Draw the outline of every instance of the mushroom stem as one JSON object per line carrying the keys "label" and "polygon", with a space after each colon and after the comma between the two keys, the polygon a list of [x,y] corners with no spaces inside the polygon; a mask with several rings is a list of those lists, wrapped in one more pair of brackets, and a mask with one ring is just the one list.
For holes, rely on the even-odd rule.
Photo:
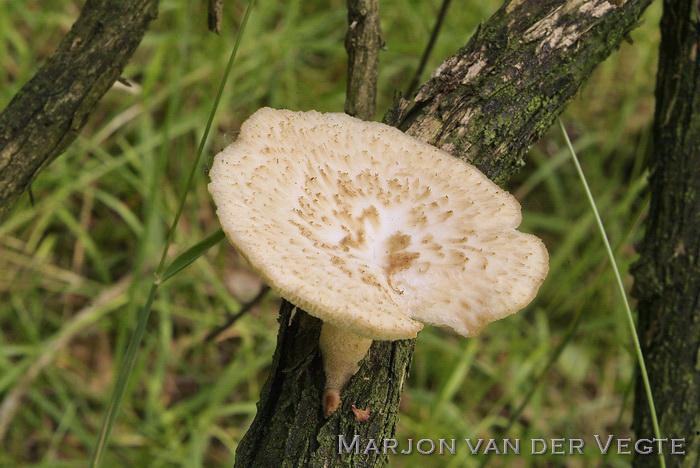
{"label": "mushroom stem", "polygon": [[323,359],[326,378],[326,383],[322,402],[324,414],[327,417],[334,413],[340,405],[340,394],[349,380],[359,369],[359,363],[366,355],[372,343],[371,339],[365,338],[340,327],[324,322],[320,333],[319,345]]}

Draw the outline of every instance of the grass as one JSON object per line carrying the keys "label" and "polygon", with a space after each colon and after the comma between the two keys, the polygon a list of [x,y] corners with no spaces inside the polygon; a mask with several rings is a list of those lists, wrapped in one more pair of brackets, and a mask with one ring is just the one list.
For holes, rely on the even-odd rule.
{"label": "grass", "polygon": [[[86,467],[120,366],[146,296],[199,143],[246,4],[227,2],[222,37],[205,32],[206,13],[201,5],[162,0],[159,16],[123,75],[135,82],[131,89],[115,88],[106,95],[78,140],[33,183],[34,207],[25,196],[0,228],[0,395],[19,397],[11,418],[0,416],[0,466]],[[555,128],[529,155],[527,167],[508,183],[524,207],[523,229],[543,237],[551,253],[551,273],[530,308],[490,327],[479,337],[468,341],[437,328],[422,331],[403,401],[398,438],[533,438],[582,437],[593,445],[593,434],[629,435],[635,357],[606,254],[595,234],[596,225],[565,144]],[[204,338],[262,287],[228,245],[222,243],[160,286],[103,466],[167,467],[227,466],[253,415],[274,346],[278,299],[270,295],[213,344]],[[627,289],[632,282],[628,273],[646,206],[644,159],[648,154],[659,10],[655,3],[633,40],[601,66],[564,117],[600,210]],[[337,111],[343,109],[345,60],[342,44],[346,2],[293,1],[257,2],[230,79],[235,85],[224,90],[215,128],[203,151],[208,157],[235,138],[235,128],[260,106]],[[78,14],[81,2],[9,0],[0,13],[0,61],[7,72],[0,77],[0,103],[2,108],[37,68]],[[388,49],[381,56],[379,115],[389,106],[394,89],[406,89],[429,34],[440,2],[386,0],[382,4],[382,26]],[[168,262],[219,228],[206,187],[206,161],[199,166],[168,255]],[[452,6],[427,71],[459,47],[500,2],[492,1]],[[396,456],[392,467],[475,466],[483,461],[460,450],[456,456]],[[630,457],[590,453],[566,459],[567,466],[627,466]],[[489,466],[542,466],[563,461],[557,456],[492,457]],[[529,394],[521,414],[513,417]]]}
{"label": "grass", "polygon": [[[559,119],[559,125],[575,166],[593,213],[594,213],[601,237],[614,273],[617,286],[624,306],[625,312],[639,367],[639,377],[642,381],[645,390],[646,398],[653,426],[654,436],[657,440],[662,440],[653,397],[646,365],[637,332],[633,315],[616,261],[595,201],[572,144],[563,124]],[[661,452],[658,455],[661,468],[665,468],[665,460]]]}

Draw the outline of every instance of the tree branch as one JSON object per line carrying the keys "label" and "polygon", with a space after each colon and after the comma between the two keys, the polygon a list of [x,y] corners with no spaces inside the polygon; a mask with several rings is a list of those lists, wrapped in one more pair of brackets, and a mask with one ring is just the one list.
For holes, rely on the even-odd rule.
{"label": "tree branch", "polygon": [[445,18],[451,2],[451,0],[443,0],[428,42],[421,57],[421,59],[414,75],[405,92],[405,96],[411,96],[419,84],[427,62],[431,54],[440,32]]}
{"label": "tree branch", "polygon": [[411,102],[398,99],[387,121],[414,136],[474,164],[498,184],[504,181],[524,165],[523,157],[532,145],[540,139],[600,62],[616,49],[638,23],[641,13],[652,0],[629,0],[622,2],[571,0],[513,0],[507,2],[486,24],[479,28],[466,46],[440,66]]}
{"label": "tree branch", "polygon": [[[636,24],[650,0],[628,0],[619,7],[602,0],[587,1],[514,0],[507,2],[475,35],[464,48],[444,63],[421,89],[413,102],[398,98],[384,120],[412,135],[474,162],[496,181],[503,181],[521,165],[524,152],[543,134],[597,65],[613,51]],[[360,369],[343,391],[341,408],[327,420],[323,418],[320,408],[324,379],[318,345],[320,321],[300,311],[292,314],[293,306],[285,302],[280,315],[280,328],[270,376],[263,389],[255,420],[236,452],[236,467],[295,466],[320,467],[360,466],[364,467],[383,466],[388,457],[381,449],[381,439],[392,437],[397,420],[401,390],[409,369],[415,340],[389,342],[375,341]],[[349,446],[355,434],[360,438],[359,452],[339,454],[339,436],[345,437]],[[356,421],[351,406],[370,409],[369,422]],[[364,451],[369,438],[378,442],[380,451]]]}
{"label": "tree branch", "polygon": [[[697,7],[696,0],[674,0],[664,2],[656,93],[656,106],[653,127],[654,139],[652,169],[649,182],[651,193],[650,207],[645,236],[640,249],[641,256],[633,269],[635,280],[633,293],[639,300],[639,336],[655,401],[661,436],[669,439],[686,439],[683,448],[686,456],[670,455],[671,449],[666,443],[663,451],[668,467],[700,467],[700,290],[700,146],[700,25],[693,9]],[[638,439],[654,438],[653,426],[642,379],[638,377],[634,413],[634,428]],[[649,455],[635,453],[634,467],[658,467],[658,458],[655,451]]]}
{"label": "tree branch", "polygon": [[151,20],[157,16],[158,0],[88,0],[75,24],[42,68],[19,92],[0,115],[0,221],[6,216],[14,203],[41,170],[66,149],[78,135],[94,106],[119,77],[125,65],[142,39]]}
{"label": "tree branch", "polygon": [[376,110],[377,78],[379,51],[381,46],[381,33],[378,0],[348,0],[348,28],[345,39],[345,46],[348,56],[348,78],[345,111],[348,114],[364,120],[374,120]]}

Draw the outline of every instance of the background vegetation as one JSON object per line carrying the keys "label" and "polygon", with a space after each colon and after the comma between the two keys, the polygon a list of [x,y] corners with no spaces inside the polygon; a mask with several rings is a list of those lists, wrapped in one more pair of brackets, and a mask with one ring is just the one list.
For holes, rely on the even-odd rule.
{"label": "background vegetation", "polygon": [[[138,309],[143,304],[183,182],[190,167],[246,5],[227,2],[222,37],[206,32],[206,3],[162,0],[160,14],[124,74],[133,86],[117,86],[105,96],[77,141],[36,180],[32,187],[34,206],[25,195],[0,231],[0,466],[85,467]],[[593,434],[629,434],[635,363],[619,297],[585,197],[559,131],[555,129],[529,153],[528,164],[508,185],[524,207],[523,229],[543,238],[551,253],[551,271],[537,299],[526,310],[488,327],[480,337],[468,340],[431,327],[421,332],[403,400],[397,439],[532,438],[582,437],[593,445]],[[260,291],[261,284],[228,244],[221,244],[161,287],[104,466],[162,467],[230,466],[237,443],[251,421],[274,347],[279,299],[271,294],[214,341],[206,337]],[[564,116],[624,272],[635,259],[634,243],[641,238],[640,223],[647,207],[645,162],[649,146],[660,4],[652,5],[632,40],[603,64]],[[206,153],[210,157],[234,139],[239,123],[260,106],[342,112],[345,88],[345,1],[260,0],[254,9]],[[0,107],[4,107],[47,57],[80,12],[81,1],[8,0],[0,10]],[[405,89],[413,76],[440,4],[438,0],[382,0],[382,26],[387,48],[380,57],[378,119],[388,106],[395,91]],[[478,24],[498,8],[500,1],[454,1],[428,67],[428,73],[466,42]],[[219,227],[207,190],[206,162],[188,199],[171,251],[173,257]],[[490,466],[628,465],[630,456],[600,456],[591,451],[577,457],[493,457]],[[480,461],[461,446],[457,456],[396,456],[391,460],[394,467],[472,466]],[[516,408],[533,392],[520,416]]]}

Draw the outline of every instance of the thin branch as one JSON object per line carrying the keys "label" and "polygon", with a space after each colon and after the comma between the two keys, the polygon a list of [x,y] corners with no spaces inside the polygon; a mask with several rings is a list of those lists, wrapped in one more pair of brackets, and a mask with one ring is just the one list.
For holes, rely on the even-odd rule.
{"label": "thin branch", "polygon": [[222,21],[223,11],[223,0],[209,0],[208,5],[208,29],[216,34],[220,34]]}
{"label": "thin branch", "polygon": [[250,301],[242,306],[241,310],[235,314],[229,316],[229,317],[225,323],[208,333],[205,338],[205,342],[209,342],[213,341],[222,333],[229,328],[243,316],[259,303],[260,303],[270,289],[268,285],[263,285],[257,295]]}
{"label": "thin branch", "polygon": [[410,97],[419,85],[421,78],[428,60],[431,54],[438,37],[451,1],[452,0],[443,0],[442,4],[438,13],[438,15],[429,40],[423,53],[421,60],[412,80],[406,90],[405,96]]}
{"label": "thin branch", "polygon": [[345,111],[348,114],[364,120],[374,120],[376,109],[377,79],[379,51],[381,47],[381,32],[378,0],[348,0],[348,27],[345,39],[345,46],[348,56],[348,76]]}

